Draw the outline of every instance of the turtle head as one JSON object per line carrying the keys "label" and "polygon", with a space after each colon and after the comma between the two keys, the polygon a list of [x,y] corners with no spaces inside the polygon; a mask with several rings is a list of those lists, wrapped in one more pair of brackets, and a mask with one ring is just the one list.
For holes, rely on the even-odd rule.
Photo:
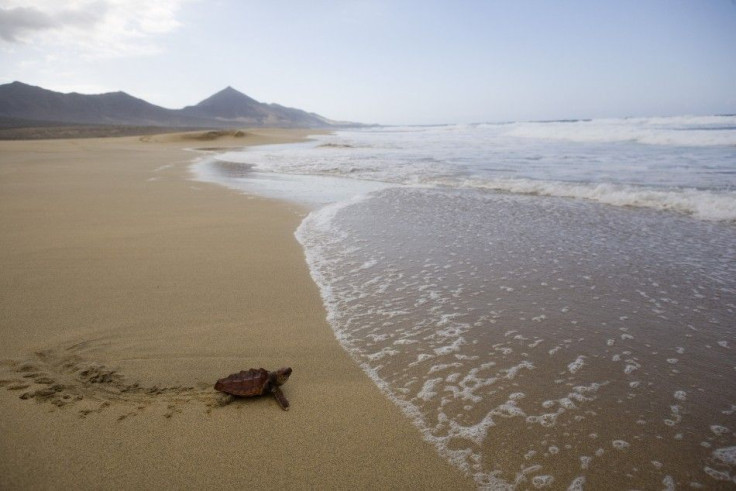
{"label": "turtle head", "polygon": [[280,386],[287,382],[288,379],[292,372],[292,367],[283,367],[276,370],[275,383],[278,386]]}

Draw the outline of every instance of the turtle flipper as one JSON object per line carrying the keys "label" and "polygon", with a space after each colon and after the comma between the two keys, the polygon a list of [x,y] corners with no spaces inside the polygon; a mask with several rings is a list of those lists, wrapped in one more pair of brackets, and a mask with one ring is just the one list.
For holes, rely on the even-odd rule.
{"label": "turtle flipper", "polygon": [[284,410],[289,410],[289,403],[280,388],[277,386],[272,389],[272,393],[280,406]]}

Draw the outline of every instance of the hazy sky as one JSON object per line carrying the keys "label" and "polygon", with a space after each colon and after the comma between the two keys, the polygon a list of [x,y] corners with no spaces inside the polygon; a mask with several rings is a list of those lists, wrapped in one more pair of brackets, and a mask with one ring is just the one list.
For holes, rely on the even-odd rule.
{"label": "hazy sky", "polygon": [[64,92],[96,93],[119,90],[172,109],[194,104],[229,85],[259,100],[302,108],[334,119],[395,124],[694,114],[736,113],[736,0],[489,0],[483,1],[321,0],[0,0],[0,83],[20,81]]}

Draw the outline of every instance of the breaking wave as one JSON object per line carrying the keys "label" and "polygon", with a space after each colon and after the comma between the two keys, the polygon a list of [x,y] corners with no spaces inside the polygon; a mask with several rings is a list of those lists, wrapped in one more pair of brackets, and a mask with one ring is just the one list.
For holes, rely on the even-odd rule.
{"label": "breaking wave", "polygon": [[485,180],[467,179],[460,186],[529,195],[564,197],[585,199],[615,206],[630,207],[641,207],[678,212],[701,219],[719,221],[736,221],[736,192],[730,191],[717,192],[713,191],[689,189],[665,190],[627,185],[604,183],[573,183],[511,179]]}
{"label": "breaking wave", "polygon": [[506,135],[518,137],[579,142],[634,142],[651,145],[694,146],[736,146],[736,116],[687,116],[675,117],[606,119],[554,122],[527,122],[510,124]]}
{"label": "breaking wave", "polygon": [[345,186],[358,182],[395,186],[466,188],[529,195],[583,199],[620,207],[639,207],[679,212],[699,219],[730,222],[736,221],[736,116],[640,118],[419,127],[393,127],[346,131],[318,136],[312,143],[250,149],[245,152],[231,152],[218,156],[213,165],[220,167],[220,172],[245,178],[251,175],[307,176],[341,178]]}

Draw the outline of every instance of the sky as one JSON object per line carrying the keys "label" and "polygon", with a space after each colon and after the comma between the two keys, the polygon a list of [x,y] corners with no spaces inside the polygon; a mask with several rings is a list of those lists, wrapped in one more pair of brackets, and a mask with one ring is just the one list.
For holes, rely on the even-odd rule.
{"label": "sky", "polygon": [[736,0],[341,0],[0,0],[0,83],[19,81],[62,92],[100,93],[120,90],[169,109],[193,105],[229,85],[262,102],[273,102],[314,112],[331,119],[386,124],[425,124],[645,116],[736,114]]}

